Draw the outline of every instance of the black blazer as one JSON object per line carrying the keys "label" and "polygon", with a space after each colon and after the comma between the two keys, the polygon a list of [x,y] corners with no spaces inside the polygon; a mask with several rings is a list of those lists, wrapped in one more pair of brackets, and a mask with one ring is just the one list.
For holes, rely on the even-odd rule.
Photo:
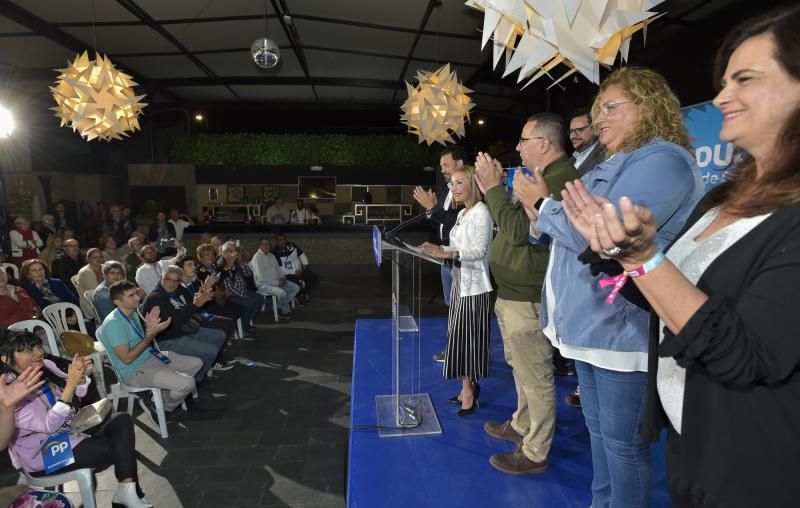
{"label": "black blazer", "polygon": [[449,193],[449,189],[445,188],[439,195],[437,204],[428,218],[430,222],[435,228],[441,244],[445,246],[449,245],[449,234],[457,219],[460,208],[455,207],[451,199],[449,210],[444,210],[443,206],[446,198]]}
{"label": "black blazer", "polygon": [[[668,425],[656,388],[658,357],[673,356],[686,371],[686,377],[681,436],[671,430],[667,453],[669,487],[677,498],[694,498],[694,506],[721,507],[776,507],[797,506],[800,495],[800,296],[800,203],[779,209],[719,256],[704,272],[696,286],[710,297],[676,336],[665,329],[665,340],[659,345],[659,318],[654,314],[651,319],[649,353],[649,381],[646,413],[641,429],[646,438],[657,439],[659,430]],[[702,202],[686,223],[684,232],[703,215]]]}
{"label": "black blazer", "polygon": [[[605,147],[598,142],[587,157],[580,166],[576,166],[576,170],[581,177],[601,163],[606,160]],[[573,161],[574,163],[574,157],[572,157]]]}

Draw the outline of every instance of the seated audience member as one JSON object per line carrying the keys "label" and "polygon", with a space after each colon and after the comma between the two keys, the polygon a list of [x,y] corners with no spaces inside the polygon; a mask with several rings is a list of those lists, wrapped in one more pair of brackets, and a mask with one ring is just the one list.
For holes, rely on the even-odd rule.
{"label": "seated audience member", "polygon": [[[96,311],[98,322],[102,322],[108,314],[114,310],[114,305],[110,298],[109,289],[112,284],[125,279],[125,270],[121,263],[114,261],[108,261],[102,264],[101,269],[104,279],[96,288],[92,296],[92,303]],[[144,294],[142,290],[140,297]]]}
{"label": "seated audience member", "polygon": [[185,248],[179,243],[177,243],[179,254],[173,258],[159,260],[156,249],[151,245],[146,245],[141,248],[140,253],[142,264],[137,268],[135,279],[138,285],[148,294],[156,287],[166,267],[173,264],[178,256],[186,254]]}
{"label": "seated audience member", "polygon": [[247,278],[254,276],[249,264],[241,264],[237,261],[238,253],[235,243],[228,242],[222,245],[222,254],[217,263],[217,268],[220,278],[230,295],[230,300],[244,308],[243,327],[249,330],[251,322],[264,304],[263,296],[256,292],[247,289]]}
{"label": "seated audience member", "polygon": [[53,212],[53,216],[55,220],[55,225],[58,230],[70,229],[74,231],[74,228],[78,225],[73,206],[68,211],[64,202],[60,202],[55,204]]}
{"label": "seated audience member", "polygon": [[[202,362],[199,358],[179,354],[172,351],[160,351],[154,343],[154,338],[171,325],[171,320],[160,320],[160,309],[156,307],[146,314],[143,324],[137,312],[140,301],[137,285],[128,281],[120,281],[110,286],[109,293],[112,301],[117,308],[104,319],[99,339],[106,348],[113,366],[125,384],[136,387],[154,387],[162,389],[164,407],[168,420],[173,418],[171,414],[196,388],[194,377],[202,368]],[[146,415],[155,423],[156,408],[152,399],[149,395],[140,396],[140,406]]]}
{"label": "seated audience member", "polygon": [[60,279],[55,277],[51,278],[50,270],[44,263],[37,259],[29,260],[24,263],[20,273],[21,285],[26,292],[32,297],[41,310],[53,303],[66,302],[79,305],[79,301],[75,293],[69,289],[67,285]]}
{"label": "seated audience member", "polygon": [[14,227],[9,233],[9,238],[11,245],[11,261],[19,267],[20,267],[25,260],[32,259],[36,259],[41,249],[44,245],[38,233],[30,228],[30,224],[26,218],[22,217],[17,217],[14,222]]}
{"label": "seated audience member", "polygon": [[273,254],[270,240],[262,237],[258,249],[250,262],[254,275],[256,285],[260,294],[267,296],[276,296],[281,319],[287,318],[290,311],[289,304],[299,293],[300,287],[296,284],[286,279],[281,270],[277,260]]}
{"label": "seated audience member", "polygon": [[[130,221],[125,220],[122,216],[121,207],[118,205],[112,205],[109,209],[109,219],[102,224],[102,231],[103,235],[109,235],[113,237],[117,246],[125,245],[127,241],[133,233],[135,228],[131,227]],[[101,248],[105,248],[104,247],[101,240]]]}
{"label": "seated audience member", "polygon": [[[230,301],[224,294],[220,297],[219,293],[226,293],[224,286],[215,274],[210,274],[216,278],[211,288],[214,298],[203,306],[204,310],[218,317],[225,318],[231,321],[235,327],[235,321],[243,316],[244,312],[242,307]],[[201,281],[197,274],[198,263],[194,257],[188,255],[184,255],[176,259],[176,265],[182,269],[182,285],[193,295],[199,292],[202,284],[209,276],[207,272]],[[215,258],[212,253],[210,262],[213,266]]]}
{"label": "seated audience member", "polygon": [[34,318],[37,311],[35,301],[21,288],[9,284],[7,275],[5,270],[0,270],[0,327],[7,328],[14,323]]}
{"label": "seated audience member", "polygon": [[93,320],[96,316],[90,301],[85,298],[84,293],[91,289],[95,289],[103,280],[102,265],[103,261],[103,257],[99,248],[93,248],[88,250],[86,256],[87,260],[87,264],[80,269],[76,277],[76,281],[75,286],[78,292],[81,309],[85,317]]}
{"label": "seated audience member", "polygon": [[40,221],[40,225],[37,231],[43,243],[46,245],[49,237],[58,233],[53,215],[49,214],[43,214]]}
{"label": "seated audience member", "polygon": [[156,250],[159,257],[170,256],[175,256],[177,247],[173,244],[176,238],[176,232],[174,226],[166,220],[166,214],[160,210],[157,214],[154,222],[148,227],[147,242],[155,242]]}
{"label": "seated audience member", "polygon": [[122,206],[121,209],[122,222],[124,228],[127,233],[127,237],[129,237],[136,233],[138,228],[136,221],[132,217],[132,212],[130,207],[126,206]]}
{"label": "seated audience member", "polygon": [[[102,251],[103,261],[122,261],[126,252],[122,252],[122,248],[118,248],[118,244],[113,236],[104,234],[99,238],[99,247]],[[122,244],[126,246],[125,250],[127,250],[127,244]]]}
{"label": "seated audience member", "polygon": [[143,312],[147,313],[155,307],[160,308],[160,318],[170,320],[170,324],[159,336],[158,342],[161,349],[200,358],[204,365],[195,375],[196,384],[201,382],[214,365],[228,337],[228,333],[222,330],[203,326],[204,322],[210,322],[215,320],[213,315],[200,309],[212,299],[212,288],[215,281],[214,277],[207,278],[198,292],[193,295],[181,285],[183,272],[178,266],[170,265],[165,268],[157,287],[146,296],[143,305]]}
{"label": "seated audience member", "polygon": [[[86,395],[90,380],[86,374],[91,368],[91,359],[75,356],[66,373],[46,358],[40,337],[30,332],[10,332],[0,339],[0,360],[12,370],[14,376],[26,377],[26,383],[38,387],[34,393],[29,393],[17,402],[14,412],[14,425],[17,431],[10,437],[8,444],[11,461],[15,468],[36,476],[47,475],[44,455],[41,451],[43,442],[61,439],[69,441],[74,462],[64,467],[57,468],[49,474],[59,474],[83,468],[93,468],[101,470],[113,465],[116,479],[119,483],[111,501],[114,506],[145,508],[154,506],[146,498],[138,484],[135,438],[132,416],[114,411],[103,423],[85,433],[72,433],[61,431],[81,406],[80,399]],[[32,383],[29,369],[40,369],[44,383]]]}
{"label": "seated audience member", "polygon": [[135,283],[136,272],[142,261],[139,253],[144,245],[144,237],[140,232],[135,232],[134,235],[126,242],[129,248],[129,252],[124,259],[124,264],[127,280]]}
{"label": "seated audience member", "polygon": [[[80,307],[80,302],[74,292],[69,289],[64,282],[57,278],[51,278],[49,269],[39,259],[25,261],[20,274],[21,284],[24,290],[33,298],[40,310],[54,303],[67,302]],[[72,330],[79,330],[76,314],[70,312],[67,316],[67,325]],[[84,318],[84,325],[88,334],[94,337],[96,328],[92,320]]]}
{"label": "seated audience member", "polygon": [[311,222],[311,210],[305,207],[303,199],[297,199],[297,208],[291,211],[291,217],[290,222],[293,224],[306,224]]}
{"label": "seated audience member", "polygon": [[267,210],[266,215],[268,223],[275,224],[285,224],[289,222],[290,214],[289,210],[284,206],[281,198],[277,198],[271,206]]}
{"label": "seated audience member", "polygon": [[315,225],[320,223],[319,211],[316,206],[312,205],[309,208],[310,217],[309,218],[309,224],[311,224]]}
{"label": "seated audience member", "polygon": [[168,212],[170,217],[169,221],[173,226],[176,234],[175,237],[178,241],[182,241],[185,228],[195,224],[191,217],[186,214],[182,214],[176,209],[172,209]]}
{"label": "seated audience member", "polygon": [[63,229],[59,229],[60,232],[61,230],[63,240],[65,241],[71,239],[76,239],[76,233],[75,229],[69,228],[65,228]]}
{"label": "seated audience member", "polygon": [[[177,264],[184,269],[184,285],[190,285],[193,291],[197,291],[201,283],[211,274],[218,274],[219,272],[216,262],[217,256],[216,251],[211,244],[201,244],[196,248],[197,258],[193,264],[184,262],[179,259]],[[214,289],[214,300],[206,305],[206,309],[213,314],[226,317],[235,321],[243,317],[245,310],[242,306],[237,304],[230,300],[230,294],[221,280],[217,280]]]}
{"label": "seated audience member", "polygon": [[63,240],[60,234],[52,234],[47,237],[44,249],[42,249],[38,258],[51,268],[54,260],[64,255],[62,250]]}
{"label": "seated audience member", "polygon": [[86,259],[80,251],[79,243],[76,239],[72,238],[67,239],[65,232],[62,250],[64,254],[62,258],[57,258],[53,261],[52,268],[53,277],[63,281],[72,292],[77,296],[77,289],[72,284],[72,279],[86,263]]}
{"label": "seated audience member", "polygon": [[209,243],[210,244],[214,247],[215,255],[216,256],[222,255],[221,254],[222,242],[220,238],[218,236],[214,236],[210,238]]}
{"label": "seated audience member", "polygon": [[301,290],[298,296],[298,302],[302,305],[310,303],[310,293],[317,284],[319,279],[310,269],[310,265],[308,259],[305,254],[297,245],[292,242],[287,242],[286,235],[282,233],[275,234],[275,247],[272,252],[278,261],[282,272],[288,280],[293,282],[300,286]]}

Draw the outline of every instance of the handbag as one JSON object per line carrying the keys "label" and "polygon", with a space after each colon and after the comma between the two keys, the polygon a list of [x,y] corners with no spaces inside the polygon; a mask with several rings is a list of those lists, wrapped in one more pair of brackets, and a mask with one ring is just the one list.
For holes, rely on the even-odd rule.
{"label": "handbag", "polygon": [[83,407],[75,415],[70,425],[70,432],[79,433],[101,424],[110,413],[112,408],[112,402],[108,398],[104,398],[94,403]]}

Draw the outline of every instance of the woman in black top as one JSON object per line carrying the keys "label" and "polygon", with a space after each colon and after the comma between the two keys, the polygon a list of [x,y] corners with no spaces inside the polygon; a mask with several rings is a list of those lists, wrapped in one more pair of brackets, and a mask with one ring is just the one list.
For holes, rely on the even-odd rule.
{"label": "woman in black top", "polygon": [[653,243],[656,228],[649,210],[620,199],[621,221],[613,204],[588,194],[578,182],[565,191],[565,209],[590,242],[595,253],[618,260],[656,312],[651,320],[649,408],[642,430],[655,440],[661,427],[669,427],[667,454],[669,486],[675,506],[739,507],[775,507],[798,506],[800,495],[800,302],[796,292],[800,282],[800,36],[800,8],[794,6],[745,23],[728,35],[717,56],[716,73],[721,88],[714,102],[724,116],[720,137],[746,151],[735,173],[703,200],[664,257]]}

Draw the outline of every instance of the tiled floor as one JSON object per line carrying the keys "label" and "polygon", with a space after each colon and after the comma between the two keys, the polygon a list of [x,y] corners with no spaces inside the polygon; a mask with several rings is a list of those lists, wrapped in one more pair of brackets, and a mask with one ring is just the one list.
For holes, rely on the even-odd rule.
{"label": "tiled floor", "polygon": [[[363,317],[375,318],[388,317],[388,284],[385,267],[381,275],[374,267],[364,266],[356,272],[320,267],[322,281],[311,306],[296,308],[291,324],[273,324],[270,310],[256,318],[258,330],[250,335],[251,340],[236,341],[229,352],[230,356],[247,358],[261,364],[253,369],[238,364],[235,369],[217,374],[200,387],[200,402],[206,411],[183,413],[178,422],[169,425],[169,439],[162,440],[153,426],[135,408],[137,445],[142,483],[149,497],[158,508],[187,507],[320,507],[333,508],[344,506],[346,443],[348,434],[354,321]],[[98,507],[109,507],[116,482],[111,469],[98,474]],[[14,484],[16,477],[4,453],[0,470],[0,485]],[[439,297],[428,310],[444,316]],[[434,294],[437,286],[433,282],[429,293]],[[77,493],[69,496],[79,502]]]}

